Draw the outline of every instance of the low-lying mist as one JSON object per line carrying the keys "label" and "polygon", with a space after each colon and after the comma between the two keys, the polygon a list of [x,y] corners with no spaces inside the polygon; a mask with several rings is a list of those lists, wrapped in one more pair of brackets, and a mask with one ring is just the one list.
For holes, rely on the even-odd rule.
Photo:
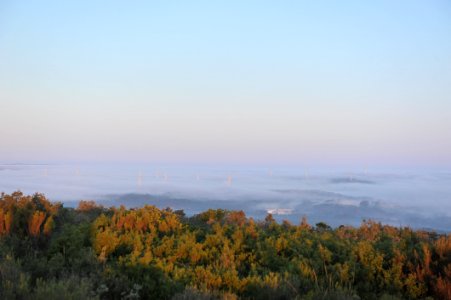
{"label": "low-lying mist", "polygon": [[149,204],[183,210],[190,215],[212,208],[220,208],[234,210],[244,210],[248,216],[263,219],[269,211],[278,220],[286,219],[296,224],[305,215],[311,224],[322,221],[334,226],[345,225],[359,225],[363,219],[371,219],[388,224],[448,231],[451,226],[451,173],[434,171],[397,171],[365,170],[352,172],[340,170],[321,170],[298,168],[269,168],[170,166],[135,164],[124,165],[102,164],[88,165],[60,164],[56,165],[0,165],[0,191],[8,193],[18,190],[28,193],[42,192],[53,201],[62,201],[67,206],[75,206],[79,200],[94,200],[106,206],[118,206],[135,207]]}

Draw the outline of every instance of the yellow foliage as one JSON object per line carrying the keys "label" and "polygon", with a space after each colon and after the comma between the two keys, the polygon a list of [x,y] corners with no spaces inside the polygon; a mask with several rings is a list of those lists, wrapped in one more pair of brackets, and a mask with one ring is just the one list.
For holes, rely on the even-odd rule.
{"label": "yellow foliage", "polygon": [[40,232],[41,228],[41,226],[43,223],[46,217],[46,216],[45,212],[39,211],[35,211],[29,220],[28,225],[28,230],[30,235],[33,236],[38,236]]}
{"label": "yellow foliage", "polygon": [[45,235],[50,235],[55,225],[55,223],[53,219],[53,216],[49,216],[51,217],[48,217],[44,225],[44,227],[43,231]]}

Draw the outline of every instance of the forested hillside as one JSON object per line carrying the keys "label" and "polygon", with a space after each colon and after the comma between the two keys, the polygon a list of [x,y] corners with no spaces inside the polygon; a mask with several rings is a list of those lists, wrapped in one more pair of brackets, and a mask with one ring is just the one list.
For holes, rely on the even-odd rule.
{"label": "forested hillside", "polygon": [[17,193],[0,195],[0,299],[242,299],[451,299],[451,236],[383,225],[370,221],[363,222],[359,228],[344,226],[332,228],[322,222],[312,226],[304,219],[297,224],[287,222],[277,223],[269,214],[264,221],[247,218],[242,211],[209,210],[191,217],[186,217],[183,212],[149,206],[133,209],[102,207],[91,201],[81,201],[77,209],[65,208],[62,204],[50,202],[41,194],[29,196]]}

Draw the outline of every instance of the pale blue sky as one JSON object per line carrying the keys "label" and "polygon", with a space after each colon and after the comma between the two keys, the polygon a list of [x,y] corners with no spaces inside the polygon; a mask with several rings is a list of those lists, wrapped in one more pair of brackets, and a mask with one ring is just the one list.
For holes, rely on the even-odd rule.
{"label": "pale blue sky", "polygon": [[451,165],[451,1],[127,1],[3,1],[0,6],[0,162],[67,160],[186,162],[291,163]]}

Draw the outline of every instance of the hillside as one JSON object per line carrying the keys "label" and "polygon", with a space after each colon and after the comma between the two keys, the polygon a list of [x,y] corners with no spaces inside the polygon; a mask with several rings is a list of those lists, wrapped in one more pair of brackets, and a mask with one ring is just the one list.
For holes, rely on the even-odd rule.
{"label": "hillside", "polygon": [[263,221],[247,218],[243,211],[209,210],[188,218],[183,212],[149,206],[133,209],[103,207],[91,201],[81,201],[77,208],[66,208],[61,203],[49,202],[42,193],[29,196],[17,193],[0,195],[0,299],[275,299],[451,299],[451,237],[437,233],[389,226],[370,221],[363,222],[360,227],[343,226],[332,228],[323,222],[312,226],[303,218],[297,225],[286,221],[278,224],[269,214]]}

